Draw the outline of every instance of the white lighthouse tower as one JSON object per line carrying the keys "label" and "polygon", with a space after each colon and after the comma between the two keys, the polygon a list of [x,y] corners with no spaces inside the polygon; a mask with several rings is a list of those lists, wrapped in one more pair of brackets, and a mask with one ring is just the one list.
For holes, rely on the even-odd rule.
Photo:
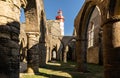
{"label": "white lighthouse tower", "polygon": [[58,16],[56,16],[56,21],[57,19],[60,23],[61,35],[64,36],[64,18],[62,14],[62,10],[59,10],[58,12]]}

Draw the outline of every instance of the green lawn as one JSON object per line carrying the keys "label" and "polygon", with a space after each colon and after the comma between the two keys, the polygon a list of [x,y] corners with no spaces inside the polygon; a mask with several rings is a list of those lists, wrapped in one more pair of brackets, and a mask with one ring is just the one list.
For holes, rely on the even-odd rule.
{"label": "green lawn", "polygon": [[72,62],[64,63],[59,63],[61,62],[57,63],[59,62],[56,62],[52,63],[48,63],[44,68],[40,68],[39,71],[41,72],[35,75],[27,74],[22,74],[22,77],[20,78],[103,78],[103,67],[98,65],[92,64],[88,64],[88,69],[90,72],[89,73],[85,73],[77,72],[75,68],[76,64]]}

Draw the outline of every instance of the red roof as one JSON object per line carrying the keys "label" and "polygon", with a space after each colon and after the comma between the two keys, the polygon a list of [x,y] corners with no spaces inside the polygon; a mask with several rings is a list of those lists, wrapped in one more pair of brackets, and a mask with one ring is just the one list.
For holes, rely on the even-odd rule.
{"label": "red roof", "polygon": [[56,16],[56,19],[64,19],[64,17],[62,16]]}

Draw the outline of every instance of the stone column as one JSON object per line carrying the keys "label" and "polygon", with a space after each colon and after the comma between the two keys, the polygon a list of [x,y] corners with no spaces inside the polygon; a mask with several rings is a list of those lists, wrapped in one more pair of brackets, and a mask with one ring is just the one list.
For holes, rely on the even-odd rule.
{"label": "stone column", "polygon": [[105,67],[104,72],[104,78],[120,78],[120,0],[117,0],[113,1],[115,0],[110,0],[109,9],[109,17],[105,23],[104,22],[103,29],[103,35],[104,51],[104,69]]}
{"label": "stone column", "polygon": [[46,58],[46,42],[40,42],[39,46],[40,52],[39,56],[40,54],[40,59],[39,63],[41,63],[39,65],[41,66],[39,67],[44,67],[46,64],[47,63]]}
{"label": "stone column", "polygon": [[103,48],[102,39],[102,35],[103,31],[101,27],[99,30],[99,35],[98,33],[99,37],[99,65],[103,65]]}
{"label": "stone column", "polygon": [[27,72],[30,73],[34,73],[32,74],[40,72],[39,71],[39,33],[37,32],[28,32],[27,35],[28,40],[27,38],[28,42],[27,58],[28,69]]}
{"label": "stone column", "polygon": [[67,63],[67,58],[68,46],[64,46],[63,51],[63,57],[62,55],[63,59],[63,62],[66,63]]}
{"label": "stone column", "polygon": [[47,39],[48,39],[47,42],[49,39],[49,46],[48,44],[49,48],[49,51],[47,55],[48,55],[48,61],[50,62],[51,61],[51,57],[52,45],[52,35],[50,34]]}
{"label": "stone column", "polygon": [[80,72],[88,72],[87,67],[86,59],[85,46],[85,42],[88,40],[84,39],[77,38],[76,43],[76,54],[77,58],[76,56],[77,62],[77,70]]}
{"label": "stone column", "polygon": [[19,42],[20,26],[19,20],[20,18],[19,19],[20,15],[20,7],[21,5],[20,0],[0,0],[0,78],[19,78],[19,47],[18,42]]}

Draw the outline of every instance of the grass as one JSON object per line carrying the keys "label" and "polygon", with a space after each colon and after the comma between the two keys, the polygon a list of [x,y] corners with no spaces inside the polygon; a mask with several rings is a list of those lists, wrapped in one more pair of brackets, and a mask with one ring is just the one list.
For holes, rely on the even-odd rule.
{"label": "grass", "polygon": [[64,63],[60,62],[56,62],[54,63],[49,63],[44,67],[39,69],[40,73],[36,74],[37,75],[26,74],[22,74],[22,77],[20,78],[103,78],[103,67],[98,65],[92,64],[88,64],[88,69],[90,72],[89,73],[85,73],[77,72],[75,67],[76,65],[77,64],[72,62]]}

